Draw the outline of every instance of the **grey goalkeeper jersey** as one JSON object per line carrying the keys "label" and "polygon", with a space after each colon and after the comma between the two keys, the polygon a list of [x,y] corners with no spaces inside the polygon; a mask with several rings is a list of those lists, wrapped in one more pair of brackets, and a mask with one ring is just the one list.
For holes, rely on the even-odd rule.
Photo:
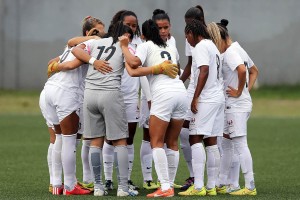
{"label": "grey goalkeeper jersey", "polygon": [[111,36],[110,38],[106,38],[97,40],[92,39],[85,42],[86,48],[90,55],[98,60],[104,60],[108,61],[110,66],[114,69],[111,73],[103,74],[94,68],[94,66],[90,65],[89,66],[87,74],[85,81],[85,88],[95,90],[119,90],[121,85],[121,79],[124,69],[124,58],[120,46],[119,42],[112,44],[113,40]]}

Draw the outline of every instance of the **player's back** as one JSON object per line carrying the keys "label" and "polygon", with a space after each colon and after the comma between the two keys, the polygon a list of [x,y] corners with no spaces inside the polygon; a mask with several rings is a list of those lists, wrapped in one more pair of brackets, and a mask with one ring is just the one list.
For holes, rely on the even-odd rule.
{"label": "player's back", "polygon": [[113,70],[109,73],[104,74],[95,69],[94,66],[90,65],[87,73],[85,87],[86,89],[99,90],[119,90],[121,83],[121,77],[123,73],[124,67],[124,58],[120,47],[119,42],[113,44],[113,40],[110,36],[110,38],[106,38],[98,40],[90,40],[84,43],[89,51],[90,51],[90,55],[98,60],[104,60],[108,61]]}

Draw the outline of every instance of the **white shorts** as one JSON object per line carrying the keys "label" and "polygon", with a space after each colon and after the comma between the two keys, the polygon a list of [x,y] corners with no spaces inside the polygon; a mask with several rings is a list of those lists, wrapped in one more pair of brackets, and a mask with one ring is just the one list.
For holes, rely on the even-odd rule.
{"label": "white shorts", "polygon": [[167,92],[169,93],[156,94],[155,97],[153,95],[153,99],[151,105],[150,115],[153,115],[164,121],[170,122],[170,119],[185,119],[187,113],[188,105],[187,101],[188,101],[186,92]]}
{"label": "white shorts", "polygon": [[232,138],[242,136],[246,136],[247,134],[247,122],[250,116],[250,112],[238,112],[236,113],[227,113],[225,114],[224,127],[224,133],[229,135]]}
{"label": "white shorts", "polygon": [[75,111],[77,112],[79,110],[80,104],[78,100],[79,98],[77,93],[69,92],[59,87],[52,85],[46,85],[45,88],[46,109],[46,112],[49,117],[49,119],[54,125],[58,125],[63,119]]}
{"label": "white shorts", "polygon": [[190,129],[190,135],[201,135],[214,137],[221,136],[223,135],[224,123],[224,112],[225,104],[223,103],[206,103],[200,102],[202,103],[198,103],[198,113],[196,114],[193,113],[192,119],[190,122],[189,131]]}
{"label": "white shorts", "polygon": [[188,109],[187,114],[185,120],[190,121],[191,121],[193,114],[191,110],[191,104],[193,97],[194,94],[188,93],[188,102],[187,100],[188,105]]}
{"label": "white shorts", "polygon": [[145,128],[149,128],[149,119],[150,113],[147,100],[145,99],[147,98],[143,98],[141,99],[140,112],[140,117],[139,126]]}
{"label": "white shorts", "polygon": [[47,126],[51,128],[54,128],[53,123],[50,121],[48,115],[47,117],[46,107],[45,92],[43,89],[40,95],[39,101],[39,105],[43,116],[46,121]]}
{"label": "white shorts", "polygon": [[127,119],[128,123],[135,122],[139,122],[140,120],[140,111],[138,106],[138,102],[134,103],[125,103],[125,107]]}

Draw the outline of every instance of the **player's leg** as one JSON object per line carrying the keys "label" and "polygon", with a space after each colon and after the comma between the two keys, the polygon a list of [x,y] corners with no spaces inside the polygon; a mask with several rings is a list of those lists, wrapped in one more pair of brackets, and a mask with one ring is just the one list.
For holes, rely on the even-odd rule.
{"label": "player's leg", "polygon": [[[128,183],[130,188],[134,190],[140,189],[137,186],[132,182],[131,177],[132,170],[133,166],[134,158],[134,144],[133,144],[137,126],[137,122],[130,122],[128,123],[128,127],[129,137],[127,139],[128,158],[129,165],[128,178]],[[137,113],[136,111],[135,113]]]}
{"label": "player's leg", "polygon": [[103,147],[103,164],[104,168],[105,184],[105,189],[108,190],[112,190],[113,188],[113,173],[114,155],[114,151],[115,149],[111,141],[105,140]]}

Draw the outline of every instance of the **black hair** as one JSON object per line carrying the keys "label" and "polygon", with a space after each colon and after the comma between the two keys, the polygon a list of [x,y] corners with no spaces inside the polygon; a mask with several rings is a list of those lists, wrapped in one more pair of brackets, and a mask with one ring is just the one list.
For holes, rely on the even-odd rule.
{"label": "black hair", "polygon": [[159,30],[159,29],[156,24],[152,19],[148,19],[150,20],[146,20],[142,25],[142,32],[144,36],[147,41],[149,40],[160,47],[166,47],[167,45],[164,40],[160,37]]}
{"label": "black hair", "polygon": [[[110,23],[110,24],[109,28],[108,33],[113,26],[114,23],[115,25],[118,21],[122,21],[123,22],[126,16],[133,16],[137,19],[137,23],[138,21],[137,15],[134,12],[126,10],[121,10],[117,12],[113,17]],[[141,35],[140,29],[138,23],[137,24],[137,29],[135,33],[134,34],[134,35],[139,36]]]}
{"label": "black hair", "polygon": [[230,22],[226,19],[222,19],[219,23],[215,23],[218,25],[222,27],[227,31],[228,31],[227,26],[229,23]]}
{"label": "black hair", "polygon": [[98,24],[100,24],[104,26],[105,26],[103,22],[99,19],[95,18],[91,16],[88,16],[83,19],[82,31],[82,35],[85,36],[86,36],[86,31],[90,31],[93,28]]}
{"label": "black hair", "polygon": [[202,6],[198,5],[194,7],[192,7],[189,9],[188,10],[185,14],[185,18],[188,19],[194,19],[198,20],[204,24],[206,26],[204,15],[204,12]]}
{"label": "black hair", "polygon": [[192,32],[193,36],[196,37],[200,36],[204,38],[205,39],[211,39],[209,34],[208,33],[206,26],[201,22],[199,20],[193,19],[192,21],[186,24],[185,31],[186,34],[190,32]]}
{"label": "black hair", "polygon": [[102,37],[105,38],[112,37],[113,39],[112,45],[116,43],[118,41],[118,37],[122,36],[123,34],[128,33],[130,34],[130,39],[132,39],[134,34],[133,34],[132,30],[129,26],[125,25],[124,25],[122,21],[119,21],[112,25],[110,25],[109,32]]}
{"label": "black hair", "polygon": [[165,19],[169,21],[170,23],[170,19],[167,13],[163,10],[159,9],[155,9],[153,12],[152,20],[155,22],[157,21],[155,20],[165,20]]}

